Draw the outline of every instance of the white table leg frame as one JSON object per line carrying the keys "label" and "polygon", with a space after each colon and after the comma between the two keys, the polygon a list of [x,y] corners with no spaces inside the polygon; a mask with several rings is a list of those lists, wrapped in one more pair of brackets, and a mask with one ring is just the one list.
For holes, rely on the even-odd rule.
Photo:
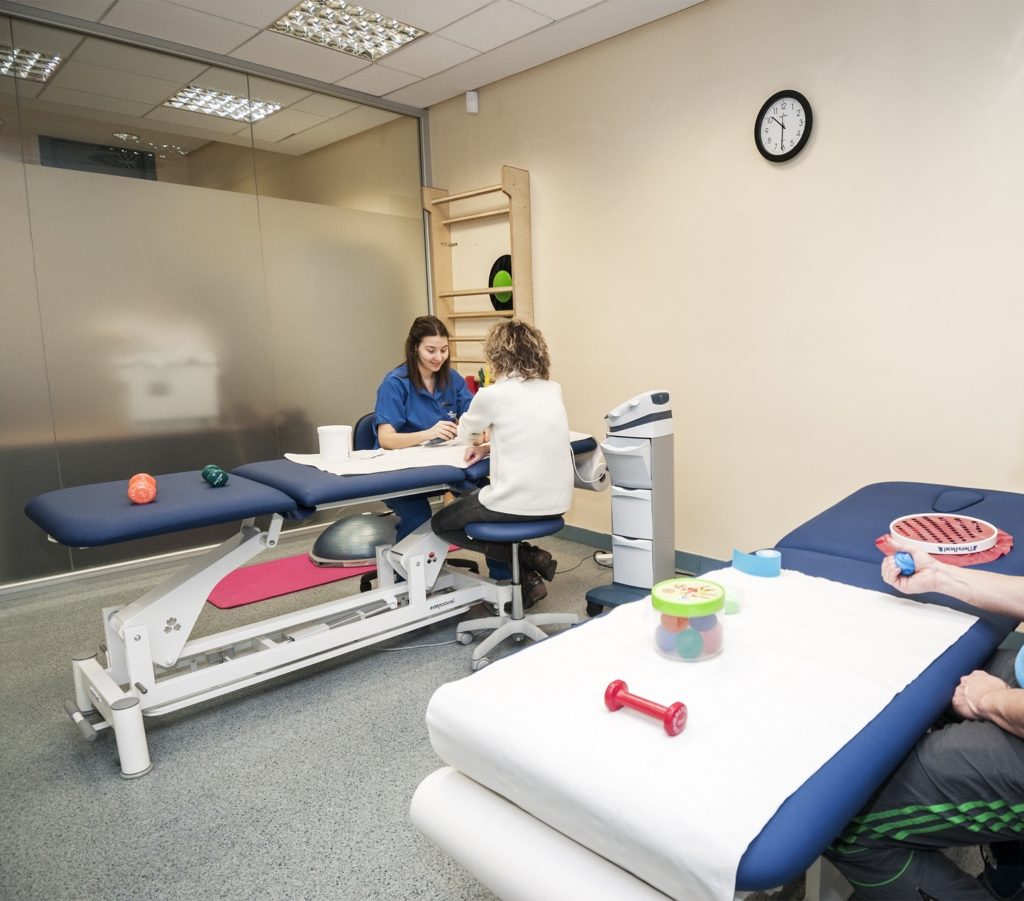
{"label": "white table leg frame", "polygon": [[276,516],[268,532],[261,532],[246,521],[240,533],[132,604],[102,611],[106,636],[106,666],[95,657],[72,660],[75,701],[64,706],[86,738],[94,738],[96,732],[110,727],[115,735],[123,778],[141,777],[152,769],[142,716],[154,716],[183,708],[321,662],[464,612],[481,600],[497,604],[500,589],[495,583],[443,567],[429,593],[424,585],[425,560],[409,556],[409,581],[397,584],[385,567],[380,588],[194,640],[187,639],[214,586],[229,572],[276,542],[281,519]]}

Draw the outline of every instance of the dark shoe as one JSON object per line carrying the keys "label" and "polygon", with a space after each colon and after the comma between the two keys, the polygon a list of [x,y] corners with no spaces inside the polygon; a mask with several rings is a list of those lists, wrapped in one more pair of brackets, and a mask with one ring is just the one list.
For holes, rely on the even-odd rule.
{"label": "dark shoe", "polygon": [[[1013,859],[1013,855],[1007,853],[1000,847],[1001,854],[985,855],[985,868],[977,878],[993,897],[1005,901],[1019,901],[1024,898],[1024,863],[1019,859]],[[1014,843],[1000,843],[1011,847]],[[991,851],[996,852],[996,846]]]}
{"label": "dark shoe", "polygon": [[547,596],[547,589],[539,574],[531,570],[526,570],[522,573],[521,582],[521,590],[524,610],[532,608],[535,604]]}
{"label": "dark shoe", "polygon": [[557,562],[548,551],[525,543],[520,543],[519,554],[519,562],[522,569],[538,573],[548,582],[552,581],[555,575],[557,567]]}

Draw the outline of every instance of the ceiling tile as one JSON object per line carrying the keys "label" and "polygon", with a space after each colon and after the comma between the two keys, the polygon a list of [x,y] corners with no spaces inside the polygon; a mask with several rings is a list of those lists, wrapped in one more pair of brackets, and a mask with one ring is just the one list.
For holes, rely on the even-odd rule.
{"label": "ceiling tile", "polygon": [[19,48],[43,52],[52,55],[60,55],[65,61],[82,42],[82,35],[67,32],[43,25],[15,19],[12,24],[12,37],[14,45]]}
{"label": "ceiling tile", "polygon": [[440,31],[439,35],[482,52],[488,51],[550,24],[553,20],[509,0],[498,0],[482,10],[466,17]]}
{"label": "ceiling tile", "polygon": [[256,139],[266,142],[277,142],[292,135],[303,132],[324,122],[323,118],[298,111],[287,109],[283,109],[253,124],[253,134]]}
{"label": "ceiling tile", "polygon": [[421,29],[429,33],[433,33],[467,15],[487,6],[490,0],[431,0],[427,3],[422,0],[368,0],[370,6],[374,11]]}
{"label": "ceiling tile", "polygon": [[479,54],[475,50],[436,35],[428,35],[405,46],[387,57],[388,67],[423,78],[445,70]]}
{"label": "ceiling tile", "polygon": [[391,69],[379,63],[370,66],[353,75],[339,81],[338,85],[349,89],[363,92],[375,96],[382,96],[418,80],[418,76]]}
{"label": "ceiling tile", "polygon": [[94,110],[99,110],[133,116],[143,116],[151,109],[153,104],[134,101],[114,97],[82,92],[54,85],[50,85],[39,95],[39,99],[48,103],[62,104]]}
{"label": "ceiling tile", "polygon": [[167,0],[169,2],[223,18],[232,21],[262,29],[270,26],[298,4],[299,0]]}
{"label": "ceiling tile", "polygon": [[191,131],[214,132],[222,134],[237,134],[243,131],[249,132],[249,124],[226,118],[169,107],[161,106],[155,108],[144,117],[148,121],[155,121],[165,123],[171,123],[181,126],[189,127]]}
{"label": "ceiling tile", "polygon": [[248,80],[248,89],[251,96],[260,100],[278,103],[283,107],[292,107],[304,99],[311,96],[308,90],[254,76],[250,76]]}
{"label": "ceiling tile", "polygon": [[205,68],[204,64],[168,55],[94,38],[86,38],[74,57],[76,61],[109,67],[129,72],[135,72],[158,78],[185,83],[193,79]]}
{"label": "ceiling tile", "polygon": [[350,101],[322,94],[311,94],[306,98],[293,105],[292,108],[325,118],[332,118],[346,113],[356,108],[357,104]]}
{"label": "ceiling tile", "polygon": [[328,49],[300,39],[277,33],[263,32],[234,51],[231,56],[329,83],[333,83],[367,66],[367,62],[349,54]]}
{"label": "ceiling tile", "polygon": [[50,80],[49,84],[74,90],[135,101],[152,105],[162,102],[179,89],[179,83],[136,74],[131,75],[118,69],[78,62],[73,59],[61,65]]}
{"label": "ceiling tile", "polygon": [[596,5],[602,0],[515,0],[520,4],[553,19],[560,19],[574,14],[586,8]]}
{"label": "ceiling tile", "polygon": [[227,54],[258,32],[256,28],[229,21],[220,17],[161,0],[118,0],[115,6],[102,19],[103,24],[218,53]]}
{"label": "ceiling tile", "polygon": [[23,6],[46,10],[88,21],[99,21],[104,14],[112,5],[115,0],[18,0]]}
{"label": "ceiling tile", "polygon": [[[214,90],[240,97],[249,97],[249,81],[246,73],[215,67],[208,67],[188,83],[210,90]],[[259,97],[255,99],[266,99]]]}

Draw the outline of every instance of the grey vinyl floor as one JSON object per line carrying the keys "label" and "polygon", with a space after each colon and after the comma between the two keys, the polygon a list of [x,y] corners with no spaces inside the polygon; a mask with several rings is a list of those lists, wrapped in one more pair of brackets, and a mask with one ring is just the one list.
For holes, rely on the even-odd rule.
{"label": "grey vinyl floor", "polygon": [[[87,743],[62,710],[72,696],[70,659],[94,651],[102,639],[100,607],[128,603],[168,576],[178,565],[110,574],[5,599],[0,606],[0,672],[4,702],[0,732],[0,898],[16,901],[83,899],[486,899],[494,896],[413,829],[408,804],[419,782],[441,764],[430,746],[423,716],[430,696],[442,683],[468,676],[471,649],[453,641],[459,617],[215,701],[146,721],[153,772],[137,780],[121,780],[110,731]],[[591,547],[553,538],[541,542],[558,558],[560,572],[538,610],[572,610],[584,616],[584,591],[610,581],[611,572],[593,561]],[[193,635],[208,634],[359,590],[357,578],[224,612],[207,604]],[[306,552],[315,536],[284,541],[274,554]]]}

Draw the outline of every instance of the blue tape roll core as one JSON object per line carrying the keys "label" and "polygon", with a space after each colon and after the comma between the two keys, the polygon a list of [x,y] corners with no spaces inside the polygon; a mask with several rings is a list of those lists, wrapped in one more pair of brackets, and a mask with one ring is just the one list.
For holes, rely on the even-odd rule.
{"label": "blue tape roll core", "polygon": [[773,549],[763,550],[750,554],[734,549],[732,557],[732,566],[741,573],[762,577],[778,577],[781,572],[781,553]]}

